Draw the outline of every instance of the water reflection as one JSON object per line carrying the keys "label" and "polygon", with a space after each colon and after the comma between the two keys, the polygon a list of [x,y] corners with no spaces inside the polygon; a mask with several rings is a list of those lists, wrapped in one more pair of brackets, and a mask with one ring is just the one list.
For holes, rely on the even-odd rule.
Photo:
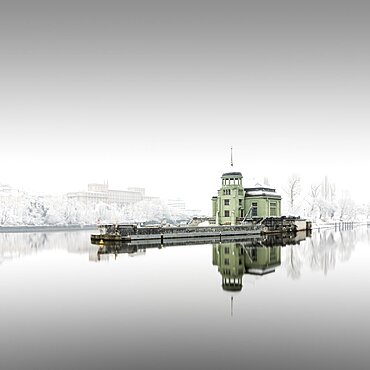
{"label": "water reflection", "polygon": [[[147,249],[158,249],[176,246],[196,244],[212,244],[212,263],[218,266],[220,272],[224,277],[229,276],[234,279],[235,289],[239,286],[240,275],[257,273],[261,275],[272,272],[279,266],[283,266],[289,277],[293,279],[299,279],[302,275],[305,268],[316,271],[321,271],[326,274],[335,269],[336,263],[349,261],[355,249],[357,243],[362,242],[369,244],[370,238],[370,229],[366,227],[359,227],[352,230],[340,231],[333,229],[314,231],[312,235],[306,238],[305,234],[299,233],[294,236],[290,235],[278,235],[235,240],[226,240],[221,243],[211,240],[186,240],[169,242],[165,244],[135,243],[115,244],[99,246],[90,244],[90,237],[91,231],[83,231],[15,234],[9,233],[0,234],[0,264],[26,256],[40,253],[47,250],[65,250],[69,253],[86,254],[89,260],[97,262],[110,260],[110,256],[116,259],[122,253],[130,256],[145,255]],[[229,265],[225,264],[226,255],[223,250],[230,250],[229,259]],[[283,254],[279,247],[285,247]],[[241,258],[242,264],[238,266]]]}
{"label": "water reflection", "polygon": [[65,250],[70,253],[83,254],[88,254],[91,260],[95,260],[95,258],[98,247],[91,245],[89,238],[91,231],[70,231],[68,232],[50,232],[46,233],[42,232],[28,233],[0,233],[0,264],[24,257],[37,254],[47,250]]}
{"label": "water reflection", "polygon": [[295,245],[306,239],[306,233],[301,232],[294,235],[282,235],[266,236],[263,238],[246,240],[242,242],[223,243],[213,244],[213,256],[212,261],[213,265],[218,266],[218,270],[222,277],[222,288],[227,291],[242,291],[243,274],[260,275],[264,275],[275,272],[275,268],[281,265],[281,247],[288,245]]}
{"label": "water reflection", "polygon": [[218,270],[222,276],[222,288],[227,291],[238,291],[242,290],[242,279],[244,274],[250,274],[263,275],[274,272],[276,267],[281,264],[281,247],[265,247],[261,248],[257,247],[249,247],[245,245],[248,243],[224,243],[226,244],[214,245],[213,248],[213,265],[218,266]]}
{"label": "water reflection", "polygon": [[289,277],[293,279],[299,279],[301,276],[305,267],[309,267],[312,271],[321,271],[326,275],[335,268],[337,261],[344,262],[349,261],[355,249],[357,243],[363,241],[369,244],[370,230],[366,227],[359,227],[354,229],[345,231],[338,231],[333,229],[321,230],[316,231],[312,235],[300,248],[296,248],[289,246],[286,248],[284,266]]}
{"label": "water reflection", "polygon": [[[369,327],[368,313],[370,308],[368,289],[369,273],[366,263],[370,257],[370,229],[364,228],[341,231],[330,230],[314,231],[312,237],[273,238],[205,242],[205,246],[137,245],[96,246],[90,243],[90,232],[11,234],[0,234],[0,285],[2,296],[0,331],[1,369],[128,369],[172,369],[181,368],[206,369],[231,368],[278,369],[367,369],[370,360],[367,348]],[[141,259],[128,257],[140,254],[145,256]],[[305,276],[299,282],[290,280]],[[108,257],[110,263],[100,263]],[[258,286],[252,285],[259,278]]]}

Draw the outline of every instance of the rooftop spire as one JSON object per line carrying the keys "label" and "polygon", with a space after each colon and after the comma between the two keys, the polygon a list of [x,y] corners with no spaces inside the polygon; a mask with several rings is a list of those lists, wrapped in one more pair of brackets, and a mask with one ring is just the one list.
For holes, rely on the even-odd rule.
{"label": "rooftop spire", "polygon": [[232,145],[231,148],[231,167],[233,167],[233,158]]}

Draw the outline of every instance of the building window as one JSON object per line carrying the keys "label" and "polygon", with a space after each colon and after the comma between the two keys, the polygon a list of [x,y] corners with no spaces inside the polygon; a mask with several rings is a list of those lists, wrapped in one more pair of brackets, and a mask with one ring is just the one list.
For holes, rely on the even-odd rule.
{"label": "building window", "polygon": [[271,248],[270,251],[270,261],[276,261],[276,248]]}
{"label": "building window", "polygon": [[229,259],[227,258],[225,258],[224,263],[225,265],[229,265]]}
{"label": "building window", "polygon": [[230,214],[229,210],[225,210],[224,215],[225,217],[229,217],[230,215]]}
{"label": "building window", "polygon": [[224,201],[224,205],[226,206],[230,205],[230,200],[229,199],[225,199]]}
{"label": "building window", "polygon": [[239,199],[239,206],[242,206],[242,199]]}
{"label": "building window", "polygon": [[229,254],[230,253],[229,248],[230,247],[225,247],[224,252],[225,254]]}
{"label": "building window", "polygon": [[277,203],[275,202],[271,202],[270,205],[270,216],[277,216]]}
{"label": "building window", "polygon": [[257,250],[258,249],[254,248],[252,250],[251,248],[250,254],[251,260],[254,262],[258,261],[257,260]]}
{"label": "building window", "polygon": [[257,213],[258,209],[257,206],[257,202],[253,202],[252,205],[252,217],[257,217],[258,211]]}

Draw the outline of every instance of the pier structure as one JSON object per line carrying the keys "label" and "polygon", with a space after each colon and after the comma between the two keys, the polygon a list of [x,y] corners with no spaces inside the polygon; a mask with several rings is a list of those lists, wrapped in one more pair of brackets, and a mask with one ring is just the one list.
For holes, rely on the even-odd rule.
{"label": "pier structure", "polygon": [[295,233],[299,231],[308,231],[312,228],[310,222],[303,220],[298,217],[282,217],[272,217],[248,219],[243,224],[237,225],[221,225],[199,226],[167,227],[140,227],[134,224],[112,224],[100,225],[100,234],[91,235],[91,240],[93,243],[118,242],[126,242],[142,240],[151,241],[162,242],[181,239],[217,239],[221,240],[227,237],[245,237],[253,235],[257,236],[269,234],[290,233]]}
{"label": "pier structure", "polygon": [[[213,244],[213,247],[219,251],[217,253],[220,257],[221,251],[221,246],[226,245],[233,245],[235,244],[244,248],[254,248],[261,249],[298,244],[308,236],[306,231],[294,233],[286,233],[259,235],[252,234],[247,236],[223,236],[220,242],[219,237],[199,238],[164,239],[163,243],[157,240],[146,240],[142,239],[123,242],[121,241],[114,241],[101,243],[97,242],[99,246],[98,255],[115,254],[113,255],[124,254],[128,254],[132,255],[143,254],[147,249],[158,248],[173,247],[187,245]],[[216,250],[213,253],[213,264],[220,266],[223,260],[216,256]],[[231,247],[228,252],[236,255]],[[227,250],[223,250],[226,256]],[[266,274],[266,269],[263,270]]]}

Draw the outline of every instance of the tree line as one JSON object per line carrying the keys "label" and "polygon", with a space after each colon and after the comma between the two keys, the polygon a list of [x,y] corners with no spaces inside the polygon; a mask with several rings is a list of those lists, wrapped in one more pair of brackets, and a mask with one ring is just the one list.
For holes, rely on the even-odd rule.
{"label": "tree line", "polygon": [[329,181],[327,176],[319,183],[314,183],[309,185],[308,189],[303,189],[300,176],[296,174],[292,174],[288,179],[287,183],[283,190],[286,196],[285,201],[283,195],[283,213],[295,215],[302,215],[310,218],[315,221],[329,221],[333,220],[342,221],[357,221],[370,218],[370,203],[366,204],[358,204],[352,199],[351,194],[347,191],[342,191],[338,192],[335,184]]}

